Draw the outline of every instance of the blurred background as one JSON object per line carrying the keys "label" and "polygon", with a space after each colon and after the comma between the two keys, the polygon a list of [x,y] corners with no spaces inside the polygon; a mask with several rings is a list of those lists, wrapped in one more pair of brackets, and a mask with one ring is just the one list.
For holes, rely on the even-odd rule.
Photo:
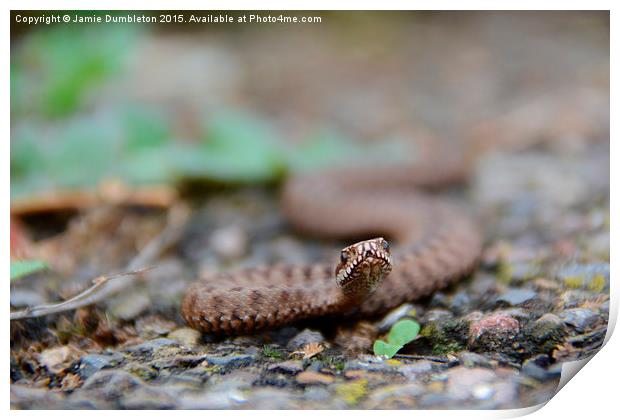
{"label": "blurred background", "polygon": [[476,155],[489,149],[522,149],[536,143],[569,153],[583,150],[591,142],[608,142],[609,100],[608,18],[606,14],[545,12],[535,13],[415,12],[401,13],[322,13],[322,23],[289,25],[188,25],[124,24],[28,26],[13,23],[11,66],[11,190],[14,197],[42,190],[93,186],[109,176],[131,184],[176,182],[181,179],[194,178],[228,182],[257,183],[274,181],[289,171],[311,169],[360,155],[398,156],[417,153],[411,144],[444,141],[452,142]]}
{"label": "blurred background", "polygon": [[[28,315],[11,325],[11,407],[28,408],[304,408],[413,408],[515,408],[544,402],[554,396],[562,361],[593,355],[603,343],[609,311],[609,13],[595,12],[309,12],[284,14],[321,16],[320,24],[143,24],[19,25],[14,15],[40,16],[42,12],[13,12],[11,31],[11,249],[11,305],[13,311],[67,299],[92,287],[95,277],[151,267],[94,304],[40,318]],[[327,326],[310,331],[326,350],[302,365],[291,348],[302,327],[294,326],[261,335],[216,341],[186,327],[179,313],[179,302],[188,284],[215,273],[266,264],[332,260],[344,243],[303,237],[291,230],[278,207],[279,187],[291,174],[351,163],[441,159],[443,151],[457,151],[470,168],[465,184],[450,191],[475,210],[483,222],[485,248],[480,268],[467,280],[424,301],[399,308],[421,322],[420,338],[402,351],[430,360],[402,360],[399,379],[361,356],[352,360]],[[365,325],[376,334],[383,333],[397,317]],[[299,387],[298,369],[316,380]],[[131,391],[119,395],[115,383],[131,383]],[[177,213],[186,215],[182,224],[174,221]]]}

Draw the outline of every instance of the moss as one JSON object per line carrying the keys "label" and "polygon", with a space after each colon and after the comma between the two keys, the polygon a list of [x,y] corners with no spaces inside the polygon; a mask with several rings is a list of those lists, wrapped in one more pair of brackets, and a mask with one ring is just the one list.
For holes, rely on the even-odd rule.
{"label": "moss", "polygon": [[422,328],[420,335],[428,339],[432,347],[432,353],[435,355],[442,355],[454,353],[461,351],[464,347],[464,343],[467,338],[467,333],[468,327],[465,321],[452,320],[442,324],[434,323],[429,323]]}
{"label": "moss", "polygon": [[573,289],[577,289],[583,287],[584,283],[584,281],[583,277],[579,276],[570,276],[572,277],[568,277],[564,278],[564,285],[569,288]]}
{"label": "moss", "polygon": [[278,350],[264,344],[263,349],[263,356],[278,359],[284,359],[284,353]]}
{"label": "moss", "polygon": [[605,288],[606,282],[605,278],[602,274],[598,274],[593,277],[588,286],[589,289],[595,292],[600,293]]}
{"label": "moss", "polygon": [[497,277],[499,281],[505,284],[510,284],[512,280],[513,270],[514,272],[512,265],[504,261],[500,261],[497,268]]}
{"label": "moss", "polygon": [[366,379],[360,379],[355,381],[348,383],[343,384],[337,387],[336,390],[337,395],[350,405],[354,405],[358,403],[367,393],[367,385],[368,383]]}

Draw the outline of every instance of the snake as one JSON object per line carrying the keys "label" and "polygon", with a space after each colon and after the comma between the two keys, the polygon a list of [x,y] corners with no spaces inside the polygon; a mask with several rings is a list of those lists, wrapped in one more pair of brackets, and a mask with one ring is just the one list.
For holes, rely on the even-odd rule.
{"label": "snake", "polygon": [[214,274],[195,282],[187,288],[181,303],[181,314],[190,327],[213,335],[241,335],[288,325],[315,318],[339,319],[378,316],[404,303],[421,299],[465,277],[475,269],[481,255],[483,240],[479,221],[460,200],[436,193],[438,189],[463,180],[463,166],[452,159],[429,159],[421,164],[371,164],[360,168],[347,166],[318,172],[293,175],[284,184],[281,196],[282,212],[294,229],[302,233],[335,238],[371,238],[358,241],[344,248],[330,260],[304,264],[276,264]]}

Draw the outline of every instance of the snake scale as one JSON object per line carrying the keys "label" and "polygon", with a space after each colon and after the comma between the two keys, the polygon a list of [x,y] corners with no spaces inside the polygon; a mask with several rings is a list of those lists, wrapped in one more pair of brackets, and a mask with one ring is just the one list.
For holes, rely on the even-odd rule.
{"label": "snake scale", "polygon": [[463,167],[448,159],[414,165],[368,166],[362,169],[337,169],[309,175],[293,176],[284,186],[282,196],[282,210],[296,230],[316,235],[346,238],[385,235],[394,246],[381,237],[359,242],[343,249],[332,264],[328,262],[302,265],[275,265],[219,274],[195,283],[188,288],[182,302],[182,316],[191,327],[213,334],[242,334],[285,325],[309,318],[325,317],[375,316],[403,303],[427,296],[461,278],[473,270],[481,252],[482,236],[476,220],[457,203],[422,190],[440,187],[463,178]]}

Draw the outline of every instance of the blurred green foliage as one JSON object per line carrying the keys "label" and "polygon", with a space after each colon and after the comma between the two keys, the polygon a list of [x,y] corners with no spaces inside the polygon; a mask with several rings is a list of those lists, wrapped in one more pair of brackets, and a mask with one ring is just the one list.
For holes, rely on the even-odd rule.
{"label": "blurred green foliage", "polygon": [[47,268],[48,267],[46,263],[42,261],[34,260],[10,260],[10,280],[13,281],[25,276],[29,275]]}
{"label": "blurred green foliage", "polygon": [[83,105],[86,97],[93,87],[109,78],[121,69],[127,58],[135,35],[134,27],[127,25],[78,26],[60,25],[46,30],[34,31],[26,36],[16,47],[16,52],[11,58],[11,105],[13,116],[31,112],[47,117],[61,117],[69,115]]}
{"label": "blurred green foliage", "polygon": [[130,184],[172,183],[189,178],[214,182],[243,184],[275,182],[290,172],[311,170],[327,166],[376,159],[377,155],[398,158],[409,153],[401,142],[383,142],[375,146],[364,148],[335,132],[322,128],[299,144],[290,145],[268,121],[246,111],[222,107],[219,111],[205,116],[204,127],[198,138],[180,139],[175,136],[172,119],[153,105],[131,103],[121,100],[112,108],[99,109],[92,106],[100,88],[107,83],[114,83],[114,77],[121,76],[128,57],[134,54],[138,32],[131,25],[84,26],[59,26],[29,33],[19,42],[11,59],[11,83],[12,127],[11,150],[11,196],[23,196],[35,192],[55,189],[92,188],[106,178],[120,179]]}

